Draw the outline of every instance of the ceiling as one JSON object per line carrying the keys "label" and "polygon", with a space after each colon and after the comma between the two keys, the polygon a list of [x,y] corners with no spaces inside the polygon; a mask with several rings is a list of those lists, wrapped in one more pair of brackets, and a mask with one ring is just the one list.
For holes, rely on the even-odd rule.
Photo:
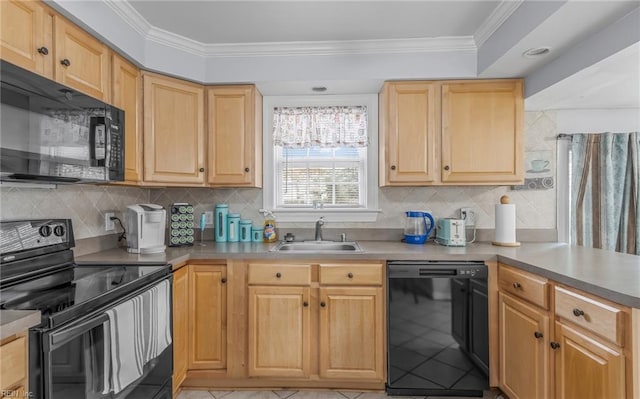
{"label": "ceiling", "polygon": [[[597,0],[591,1],[537,0],[471,1],[293,0],[285,1],[263,0],[251,1],[101,0],[146,39],[146,44],[130,45],[130,40],[122,36],[120,48],[129,46],[140,55],[131,57],[147,68],[206,83],[255,82],[264,95],[309,95],[311,86],[328,86],[327,94],[375,93],[385,79],[526,77],[527,92],[526,109],[640,108],[640,54],[638,50],[640,28],[631,28],[632,41],[617,38],[622,44],[611,43],[611,47],[589,58],[591,43],[609,45],[603,32],[617,29],[620,21],[633,15],[632,25],[640,26],[640,1]],[[83,10],[78,0],[52,0],[69,11],[95,18],[92,27],[105,23],[97,8]],[[170,55],[158,51],[149,56],[150,48],[155,51],[159,46],[186,51],[185,63],[175,65],[175,71],[162,69]],[[526,49],[547,45],[552,50],[548,55],[533,59],[521,56]],[[532,92],[532,77],[545,77]],[[550,79],[545,68],[555,73]]]}

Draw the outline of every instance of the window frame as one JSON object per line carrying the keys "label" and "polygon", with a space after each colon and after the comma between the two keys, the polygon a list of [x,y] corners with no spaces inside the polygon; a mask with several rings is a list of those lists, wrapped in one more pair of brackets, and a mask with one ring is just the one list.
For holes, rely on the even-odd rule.
{"label": "window frame", "polygon": [[[328,222],[375,222],[380,211],[378,207],[378,94],[363,94],[361,95],[270,96],[263,97],[263,209],[271,210],[279,222],[313,222],[323,215]],[[368,138],[369,142],[367,148],[366,174],[363,184],[365,199],[365,208],[340,208],[330,207],[317,209],[309,208],[276,208],[276,186],[275,179],[276,165],[273,141],[273,107],[333,106],[365,105],[367,109],[368,121]]]}

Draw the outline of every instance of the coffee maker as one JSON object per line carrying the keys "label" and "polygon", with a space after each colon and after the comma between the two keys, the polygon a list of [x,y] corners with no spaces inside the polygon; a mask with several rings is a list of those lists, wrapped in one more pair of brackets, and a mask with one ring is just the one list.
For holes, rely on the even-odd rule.
{"label": "coffee maker", "polygon": [[162,206],[154,204],[136,204],[127,206],[126,219],[128,252],[141,254],[160,253],[165,251],[165,235],[166,211]]}

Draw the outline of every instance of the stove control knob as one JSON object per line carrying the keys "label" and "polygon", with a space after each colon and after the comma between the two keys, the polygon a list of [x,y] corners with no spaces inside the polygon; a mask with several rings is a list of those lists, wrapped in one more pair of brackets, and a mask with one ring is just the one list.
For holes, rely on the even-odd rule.
{"label": "stove control knob", "polygon": [[53,232],[55,236],[60,237],[64,236],[65,232],[65,229],[63,225],[58,225],[54,227]]}
{"label": "stove control knob", "polygon": [[48,225],[44,225],[39,228],[39,232],[40,236],[44,237],[48,237],[50,236],[52,232],[52,228]]}

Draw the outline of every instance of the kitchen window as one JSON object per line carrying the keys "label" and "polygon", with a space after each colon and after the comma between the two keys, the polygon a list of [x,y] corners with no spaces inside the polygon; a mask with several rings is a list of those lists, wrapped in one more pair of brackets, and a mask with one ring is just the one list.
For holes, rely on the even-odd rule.
{"label": "kitchen window", "polygon": [[279,221],[296,222],[314,221],[322,215],[329,221],[352,222],[375,221],[378,212],[377,189],[377,95],[359,95],[354,96],[264,97],[264,185],[263,196],[264,208],[273,210]]}

